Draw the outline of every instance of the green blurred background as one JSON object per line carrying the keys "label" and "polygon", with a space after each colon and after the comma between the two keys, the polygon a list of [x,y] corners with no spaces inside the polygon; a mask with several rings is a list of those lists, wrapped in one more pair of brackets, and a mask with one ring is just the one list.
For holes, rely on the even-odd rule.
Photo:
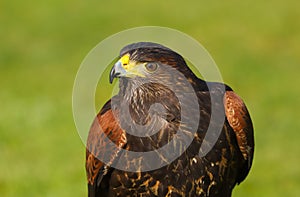
{"label": "green blurred background", "polygon": [[256,144],[255,155],[253,167],[246,181],[235,189],[233,196],[300,196],[300,133],[299,108],[300,36],[300,1],[292,0],[282,1],[278,0],[268,1],[249,0],[243,1],[234,0],[224,1],[157,1],[94,1],[62,0],[44,1],[30,0],[26,1],[2,0],[0,4],[0,163],[0,196],[54,196],[86,196],[86,184],[84,166],[85,148],[75,128],[72,115],[72,87],[77,70],[82,60],[96,44],[110,35],[131,27],[150,25],[171,27],[187,33],[202,43],[216,61],[225,81],[244,99],[253,118]]}

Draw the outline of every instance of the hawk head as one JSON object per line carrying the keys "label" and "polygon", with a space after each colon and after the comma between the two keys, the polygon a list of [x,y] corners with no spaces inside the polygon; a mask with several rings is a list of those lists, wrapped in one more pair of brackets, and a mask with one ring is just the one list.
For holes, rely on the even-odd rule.
{"label": "hawk head", "polygon": [[186,63],[182,56],[170,49],[166,47],[159,44],[148,42],[140,42],[125,46],[120,53],[120,57],[119,61],[115,64],[111,70],[110,75],[110,83],[112,83],[115,77],[122,78],[121,83],[124,81],[129,82],[138,82],[148,80],[151,82],[167,83],[171,81],[175,78],[180,78],[177,72],[183,74],[185,78],[191,81],[197,78],[189,68]]}

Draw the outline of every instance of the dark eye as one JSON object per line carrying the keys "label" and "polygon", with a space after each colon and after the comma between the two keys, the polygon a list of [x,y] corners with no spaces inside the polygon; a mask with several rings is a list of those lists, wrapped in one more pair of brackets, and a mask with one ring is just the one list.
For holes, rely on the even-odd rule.
{"label": "dark eye", "polygon": [[158,66],[157,63],[151,62],[149,64],[148,62],[145,66],[148,71],[152,72],[156,70]]}

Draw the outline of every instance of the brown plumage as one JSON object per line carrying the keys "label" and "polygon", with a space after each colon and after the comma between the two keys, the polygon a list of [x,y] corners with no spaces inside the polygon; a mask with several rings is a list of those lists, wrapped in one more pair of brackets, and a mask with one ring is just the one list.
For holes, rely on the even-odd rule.
{"label": "brown plumage", "polygon": [[[87,173],[89,197],[104,196],[230,196],[235,185],[243,181],[249,172],[252,163],[254,147],[253,129],[251,120],[244,102],[229,86],[219,83],[206,82],[196,77],[179,54],[163,46],[152,43],[136,43],[125,47],[121,51],[121,59],[113,68],[110,75],[111,83],[116,76],[120,78],[120,90],[118,94],[106,103],[92,124],[87,141],[86,168]],[[170,143],[170,157],[177,152],[181,153],[172,161],[165,155],[158,152],[150,163],[145,161],[142,157],[131,159],[127,151],[134,151],[140,153],[159,150],[158,149]],[[213,138],[206,138],[207,131],[210,127],[217,132],[212,132]],[[215,120],[212,116],[213,109],[217,112],[221,121]],[[161,164],[166,162],[161,168],[151,169],[151,165]],[[147,164],[150,170],[146,171],[140,170],[132,171],[131,169],[143,169]],[[123,166],[123,170],[115,169],[117,165]],[[192,129],[194,123],[198,123],[196,129]],[[196,99],[192,99],[191,94],[196,94]],[[137,125],[147,126],[143,130]],[[205,155],[206,148],[211,148]],[[220,132],[216,131],[219,125]],[[180,131],[185,135],[179,135]]]}

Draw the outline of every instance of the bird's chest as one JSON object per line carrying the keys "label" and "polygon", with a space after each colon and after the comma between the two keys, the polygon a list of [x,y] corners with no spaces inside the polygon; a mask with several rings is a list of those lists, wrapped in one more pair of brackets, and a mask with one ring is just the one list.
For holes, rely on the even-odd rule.
{"label": "bird's chest", "polygon": [[[228,192],[234,185],[234,171],[231,170],[236,168],[234,163],[230,164],[234,153],[230,151],[230,146],[223,141],[226,137],[226,129],[224,129],[215,145],[213,150],[203,157],[192,152],[199,152],[198,142],[194,141],[185,152],[176,159],[165,166],[159,167],[153,170],[147,171],[142,170],[137,172],[130,172],[119,170],[115,170],[112,174],[110,184],[110,192],[115,196],[215,196],[229,196],[231,193],[226,194],[221,192]],[[153,158],[153,162],[149,161],[145,162],[141,159],[123,161],[123,164],[131,167],[135,165],[138,167],[139,165],[146,166],[154,166],[160,164],[158,159]]]}
{"label": "bird's chest", "polygon": [[183,158],[181,157],[169,165],[152,171],[144,172],[126,172],[117,170],[113,172],[111,179],[111,188],[110,188],[112,196],[205,196],[216,187],[217,183],[213,178],[213,175],[207,169],[203,168],[200,158],[190,158],[183,160]]}

